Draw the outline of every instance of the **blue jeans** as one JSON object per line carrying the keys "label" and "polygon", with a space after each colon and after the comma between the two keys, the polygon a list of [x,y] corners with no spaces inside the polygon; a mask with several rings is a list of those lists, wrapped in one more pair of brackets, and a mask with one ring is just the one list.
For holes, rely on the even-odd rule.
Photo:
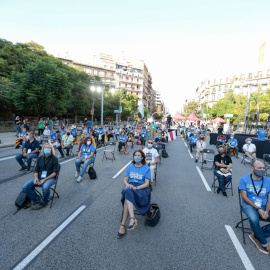
{"label": "blue jeans", "polygon": [[238,147],[231,148],[233,147],[228,146],[227,151],[227,152],[230,156],[231,152],[230,153],[231,149],[235,149],[236,153],[236,157],[237,155],[238,157],[239,149]]}
{"label": "blue jeans", "polygon": [[77,172],[80,172],[80,175],[82,178],[89,164],[93,163],[95,160],[94,156],[91,158],[86,160],[83,165],[81,172],[80,171],[80,166],[82,163],[82,159],[83,161],[84,157],[79,158],[75,160],[75,164]]}
{"label": "blue jeans", "polygon": [[[255,236],[259,241],[263,247],[267,247],[268,245],[266,238],[270,237],[270,226],[266,226],[266,228],[262,229],[259,222],[259,213],[251,206],[245,203],[242,204],[242,209],[248,218],[250,223],[250,226]],[[266,207],[266,206],[261,206],[261,208],[264,212]],[[270,217],[268,217],[269,222],[270,221]]]}
{"label": "blue jeans", "polygon": [[[23,190],[28,196],[35,204],[40,202],[41,199],[37,192],[34,190],[37,185],[34,184],[34,178],[33,178],[25,184],[22,188]],[[43,204],[48,204],[50,200],[50,188],[55,182],[56,181],[55,178],[52,178],[48,180],[42,185],[43,198],[42,201]]]}
{"label": "blue jeans", "polygon": [[50,134],[51,133],[53,133],[53,125],[49,125]]}
{"label": "blue jeans", "polygon": [[18,136],[21,132],[21,130],[20,125],[16,125],[16,133]]}
{"label": "blue jeans", "polygon": [[230,175],[226,177],[216,172],[219,170],[215,169],[214,171],[215,177],[216,175],[219,183],[219,187],[223,193],[224,192],[226,191],[226,187],[225,187],[228,182],[231,181],[232,176]]}
{"label": "blue jeans", "polygon": [[[27,156],[26,159],[28,165],[27,168],[30,169],[32,161],[32,159],[37,157],[37,154],[31,154]],[[25,168],[26,166],[23,161],[22,158],[23,160],[23,154],[18,154],[15,158],[17,161],[21,166],[21,167]]]}

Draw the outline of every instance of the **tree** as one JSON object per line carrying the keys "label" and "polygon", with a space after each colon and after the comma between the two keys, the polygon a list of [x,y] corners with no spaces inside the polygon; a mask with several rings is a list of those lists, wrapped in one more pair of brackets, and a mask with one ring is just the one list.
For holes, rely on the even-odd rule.
{"label": "tree", "polygon": [[192,101],[188,102],[185,106],[184,104],[184,112],[189,115],[189,114],[193,112],[196,113],[197,113],[197,112],[199,108],[199,106],[198,102],[194,101]]}

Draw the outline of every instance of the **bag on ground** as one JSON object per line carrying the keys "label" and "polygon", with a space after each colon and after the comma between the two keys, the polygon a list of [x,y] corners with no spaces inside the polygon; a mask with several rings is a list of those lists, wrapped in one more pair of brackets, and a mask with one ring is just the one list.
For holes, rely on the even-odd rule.
{"label": "bag on ground", "polygon": [[137,145],[141,145],[141,141],[139,139],[136,144]]}
{"label": "bag on ground", "polygon": [[162,151],[162,158],[167,158],[168,156],[168,154],[164,148]]}
{"label": "bag on ground", "polygon": [[97,175],[93,167],[91,165],[88,170],[88,172],[90,179],[97,179]]}
{"label": "bag on ground", "polygon": [[31,203],[31,199],[28,197],[24,191],[21,191],[17,197],[15,203],[16,206],[18,210],[19,210],[23,208],[29,208]]}
{"label": "bag on ground", "polygon": [[145,220],[145,225],[152,227],[155,227],[159,220],[161,215],[160,210],[158,205],[154,203],[151,203],[149,209],[145,215],[146,219]]}

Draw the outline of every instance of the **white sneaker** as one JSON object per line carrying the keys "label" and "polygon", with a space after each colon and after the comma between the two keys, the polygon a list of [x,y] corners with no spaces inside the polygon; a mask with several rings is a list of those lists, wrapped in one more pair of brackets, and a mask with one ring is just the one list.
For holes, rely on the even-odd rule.
{"label": "white sneaker", "polygon": [[77,183],[80,183],[81,182],[83,178],[80,176],[77,178]]}
{"label": "white sneaker", "polygon": [[79,174],[76,170],[75,177],[76,178],[77,178]]}

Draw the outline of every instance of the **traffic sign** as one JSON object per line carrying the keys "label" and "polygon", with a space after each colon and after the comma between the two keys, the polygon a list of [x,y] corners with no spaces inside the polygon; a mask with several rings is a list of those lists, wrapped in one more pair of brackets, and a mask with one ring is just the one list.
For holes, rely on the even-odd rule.
{"label": "traffic sign", "polygon": [[229,117],[227,118],[233,117],[233,114],[224,114],[224,117]]}
{"label": "traffic sign", "polygon": [[114,113],[120,113],[120,110],[114,110]]}

